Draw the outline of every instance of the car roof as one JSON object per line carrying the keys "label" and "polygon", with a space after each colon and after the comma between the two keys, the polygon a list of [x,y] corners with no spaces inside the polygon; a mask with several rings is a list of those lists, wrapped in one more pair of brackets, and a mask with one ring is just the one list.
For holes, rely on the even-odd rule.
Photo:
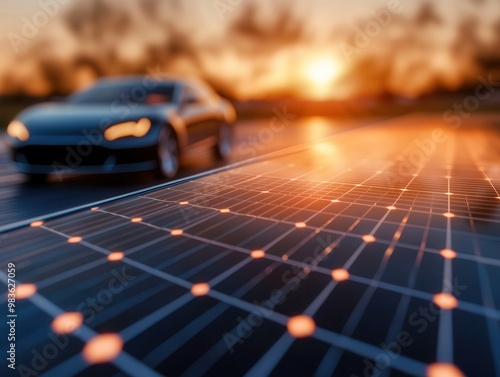
{"label": "car roof", "polygon": [[201,80],[190,77],[175,76],[166,74],[156,74],[154,75],[132,75],[114,76],[104,77],[97,80],[93,85],[102,84],[138,84],[142,83],[146,79],[151,79],[158,80],[165,84],[171,84],[184,86],[189,84],[194,85],[201,85]]}

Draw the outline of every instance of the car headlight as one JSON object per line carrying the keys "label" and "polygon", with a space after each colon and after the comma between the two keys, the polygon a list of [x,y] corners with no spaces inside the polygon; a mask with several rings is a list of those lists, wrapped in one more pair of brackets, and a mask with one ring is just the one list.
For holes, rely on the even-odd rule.
{"label": "car headlight", "polygon": [[31,135],[25,125],[21,122],[16,120],[12,120],[14,121],[11,121],[7,128],[7,132],[10,137],[19,139],[21,141],[27,141]]}
{"label": "car headlight", "polygon": [[146,118],[142,118],[136,122],[132,121],[122,123],[111,126],[104,131],[104,137],[109,141],[114,141],[114,140],[126,137],[131,137],[131,136],[139,138],[145,136],[149,131],[151,127],[151,121]]}

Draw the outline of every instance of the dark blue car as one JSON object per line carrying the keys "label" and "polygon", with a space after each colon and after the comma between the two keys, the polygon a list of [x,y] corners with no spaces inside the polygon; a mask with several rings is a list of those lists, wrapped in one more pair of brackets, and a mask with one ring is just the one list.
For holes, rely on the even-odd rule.
{"label": "dark blue car", "polygon": [[9,125],[7,130],[13,158],[18,170],[26,174],[34,181],[44,181],[49,173],[57,174],[134,172],[152,170],[162,177],[172,178],[178,173],[180,156],[189,148],[210,148],[217,159],[226,159],[231,151],[232,125],[235,119],[235,111],[231,104],[217,95],[212,89],[198,80],[163,77],[142,76],[138,77],[103,79],[89,88],[74,94],[63,102],[37,105],[23,111]]}

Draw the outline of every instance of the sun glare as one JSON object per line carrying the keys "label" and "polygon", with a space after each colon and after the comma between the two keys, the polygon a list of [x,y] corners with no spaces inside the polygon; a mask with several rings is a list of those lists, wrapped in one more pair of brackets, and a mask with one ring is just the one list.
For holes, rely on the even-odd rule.
{"label": "sun glare", "polygon": [[339,72],[339,68],[337,63],[333,58],[320,58],[314,59],[306,63],[305,68],[305,75],[312,83],[320,85],[321,84],[328,84],[332,82]]}
{"label": "sun glare", "polygon": [[302,74],[307,84],[311,90],[311,95],[318,97],[328,97],[332,89],[332,83],[339,75],[341,70],[338,62],[334,57],[325,56],[321,57],[315,57],[305,61],[302,68]]}

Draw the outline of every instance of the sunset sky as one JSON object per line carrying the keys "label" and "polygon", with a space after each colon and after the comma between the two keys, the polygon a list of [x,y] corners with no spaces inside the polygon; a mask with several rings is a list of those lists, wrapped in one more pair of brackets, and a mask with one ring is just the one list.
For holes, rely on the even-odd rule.
{"label": "sunset sky", "polygon": [[67,93],[89,84],[99,76],[160,71],[201,76],[224,93],[243,99],[285,95],[319,99],[351,97],[389,93],[412,97],[438,89],[453,90],[473,84],[479,75],[498,74],[500,59],[500,3],[496,0],[444,0],[437,2],[406,0],[352,0],[346,1],[306,0],[206,0],[137,0],[124,2],[119,0],[0,0],[0,94],[18,94],[49,95],[55,93]]}

